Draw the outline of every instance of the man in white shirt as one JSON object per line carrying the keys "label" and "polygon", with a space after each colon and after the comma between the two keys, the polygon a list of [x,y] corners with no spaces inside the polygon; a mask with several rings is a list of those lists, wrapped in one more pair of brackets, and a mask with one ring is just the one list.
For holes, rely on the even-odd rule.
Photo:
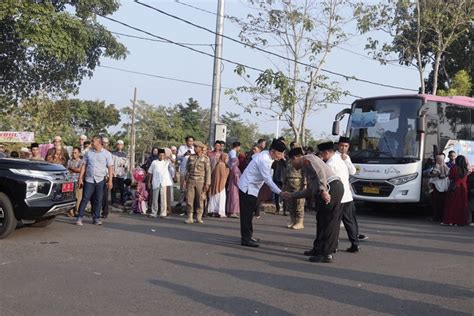
{"label": "man in white shirt", "polygon": [[[356,169],[352,162],[350,157],[348,154],[350,146],[350,139],[346,137],[341,136],[339,139],[338,144],[338,150],[337,154],[341,156],[342,159],[345,163],[348,169],[349,175],[353,175],[356,173]],[[359,234],[359,229],[357,220],[355,204],[353,203],[352,202],[352,207],[353,219],[354,219],[358,235],[357,234],[358,239],[363,241],[368,239],[368,235]]]}
{"label": "man in white shirt", "polygon": [[353,199],[350,187],[349,178],[349,172],[347,167],[341,156],[336,154],[335,150],[335,146],[333,142],[329,142],[318,145],[319,150],[322,158],[340,179],[344,187],[344,193],[341,201],[342,211],[338,220],[339,225],[342,219],[349,239],[351,243],[351,247],[346,250],[348,252],[359,252],[359,242],[357,236],[357,228],[352,211],[353,207]]}
{"label": "man in white shirt", "polygon": [[275,194],[281,194],[281,189],[272,181],[272,171],[271,167],[274,161],[282,159],[287,146],[280,140],[274,139],[269,150],[265,150],[254,156],[249,164],[244,171],[239,182],[240,212],[241,236],[241,245],[248,247],[259,247],[258,239],[253,238],[253,228],[252,223],[253,215],[257,207],[257,197],[260,189],[265,182]]}
{"label": "man in white shirt", "polygon": [[187,136],[185,139],[185,144],[181,145],[178,150],[177,155],[178,170],[180,175],[180,184],[181,198],[179,202],[184,203],[185,197],[185,193],[184,184],[186,173],[186,168],[188,157],[193,154],[195,154],[194,145],[194,138],[191,136]]}
{"label": "man in white shirt", "polygon": [[158,159],[153,161],[149,168],[148,172],[150,176],[148,178],[148,186],[152,188],[153,192],[152,197],[152,212],[150,217],[156,218],[158,210],[158,198],[160,201],[160,217],[162,218],[166,217],[167,213],[167,188],[173,184],[170,174],[170,160],[165,157],[165,149],[158,149]]}

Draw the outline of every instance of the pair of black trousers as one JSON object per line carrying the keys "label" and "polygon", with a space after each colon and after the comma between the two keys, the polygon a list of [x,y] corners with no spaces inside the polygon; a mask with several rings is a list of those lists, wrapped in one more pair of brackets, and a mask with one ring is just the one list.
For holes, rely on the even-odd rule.
{"label": "pair of black trousers", "polygon": [[[113,177],[113,187],[111,191],[111,200],[112,204],[119,204],[123,205],[125,202],[124,194],[125,190],[124,178],[117,177]],[[120,194],[120,199],[117,199],[117,193]]]}
{"label": "pair of black trousers", "polygon": [[317,225],[316,239],[314,240],[313,249],[317,254],[324,255],[329,255],[333,253],[337,247],[338,238],[339,232],[340,218],[342,211],[341,199],[344,193],[344,188],[342,182],[338,180],[334,180],[329,184],[330,188],[329,193],[331,197],[330,203],[326,204],[320,195],[316,197],[318,201],[318,206],[316,215]]}
{"label": "pair of black trousers", "polygon": [[242,242],[250,242],[253,235],[253,227],[252,222],[254,213],[257,208],[257,197],[243,192],[239,189],[240,213],[241,237]]}
{"label": "pair of black trousers", "polygon": [[358,233],[358,226],[355,211],[355,207],[353,201],[345,203],[341,203],[342,207],[341,217],[338,222],[340,224],[341,220],[346,230],[349,240],[353,246],[359,246]]}

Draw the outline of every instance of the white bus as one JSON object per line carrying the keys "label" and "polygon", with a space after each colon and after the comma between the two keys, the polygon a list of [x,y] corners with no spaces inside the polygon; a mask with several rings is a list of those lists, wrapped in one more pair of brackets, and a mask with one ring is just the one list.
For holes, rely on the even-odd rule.
{"label": "white bus", "polygon": [[333,127],[333,135],[339,135],[340,122],[345,115],[350,115],[345,135],[350,139],[350,156],[357,170],[356,174],[350,178],[355,200],[361,201],[391,203],[414,203],[425,202],[428,197],[427,172],[423,173],[427,165],[431,164],[437,154],[452,150],[464,155],[474,164],[474,98],[464,97],[442,97],[418,94],[420,95],[407,95],[385,96],[359,99],[354,102],[351,109],[346,109],[337,114]]}

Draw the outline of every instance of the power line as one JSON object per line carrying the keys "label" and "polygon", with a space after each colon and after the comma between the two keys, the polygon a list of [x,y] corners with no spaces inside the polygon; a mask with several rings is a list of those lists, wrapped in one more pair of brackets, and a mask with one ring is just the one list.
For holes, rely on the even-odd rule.
{"label": "power line", "polygon": [[[413,91],[418,92],[418,90],[409,88],[396,86],[389,84],[380,83],[365,79],[359,78],[355,76],[336,72],[328,69],[320,68],[321,71],[337,76],[342,77],[347,80],[353,80],[369,84],[390,88],[409,91]],[[212,30],[179,17],[147,4],[141,2],[137,0],[135,0],[135,4],[136,3],[167,16],[173,18],[200,29],[204,30],[213,34],[217,34]],[[257,50],[274,56],[288,61],[293,61],[286,57],[277,53],[255,46],[225,35],[221,35],[225,38],[229,40],[245,46],[246,47],[250,47]],[[315,69],[319,69],[313,65],[307,63],[296,61],[297,64]],[[190,5],[177,1],[177,3],[189,6],[196,9],[197,7]],[[210,13],[212,12],[202,9],[202,11]]]}
{"label": "power line", "polygon": [[[176,3],[192,8],[196,10],[210,14],[217,16],[221,16],[215,12],[210,11],[193,5],[184,2],[178,1],[180,0],[175,0]],[[231,18],[231,16],[224,14],[224,18]]]}
{"label": "power line", "polygon": [[[169,42],[162,40],[155,39],[139,36],[128,34],[121,33],[119,32],[111,31],[111,33],[121,36],[144,40],[155,42],[166,43],[170,44]],[[208,46],[212,47],[213,45],[214,44],[195,43],[186,43],[180,42],[180,44],[191,46]]]}
{"label": "power line", "polygon": [[[186,6],[196,10],[210,14],[215,16],[219,16],[217,13],[212,11],[208,10],[177,0],[175,0],[175,2],[184,6]],[[379,62],[371,57],[349,49],[338,46],[334,46],[332,47],[352,54],[353,54],[375,62]],[[388,63],[385,65],[416,71],[415,69],[402,66],[403,65]],[[224,15],[225,18],[231,20],[231,21],[238,20],[238,18],[234,17],[231,16],[226,14],[227,15]],[[281,47],[286,46],[281,44],[277,44],[275,45],[267,45],[267,47]],[[305,39],[313,41],[315,40],[307,37],[302,37]],[[290,35],[294,36],[294,34],[290,34]]]}
{"label": "power line", "polygon": [[[212,87],[212,85],[210,84],[199,82],[182,79],[170,77],[159,75],[141,72],[127,69],[109,66],[104,65],[100,65],[100,67],[119,71],[129,73],[141,75],[151,77],[168,80],[184,83],[192,84],[201,86]],[[223,88],[229,89],[231,89],[227,87]]]}
{"label": "power line", "polygon": [[[130,25],[124,22],[119,21],[113,18],[98,14],[96,14],[106,19],[126,27],[134,30],[148,35],[167,42],[187,49],[200,54],[208,56],[214,58],[214,55],[197,49],[168,39],[149,32],[136,27]],[[227,59],[228,58],[219,57],[220,60],[239,66],[243,66],[249,69],[262,73],[266,71],[261,69],[231,60]],[[289,77],[287,78],[293,80],[304,83],[309,84],[309,82],[302,80]],[[330,91],[335,91],[339,92],[338,90],[327,87],[320,87]],[[348,93],[342,93],[356,98],[363,98],[358,96]]]}

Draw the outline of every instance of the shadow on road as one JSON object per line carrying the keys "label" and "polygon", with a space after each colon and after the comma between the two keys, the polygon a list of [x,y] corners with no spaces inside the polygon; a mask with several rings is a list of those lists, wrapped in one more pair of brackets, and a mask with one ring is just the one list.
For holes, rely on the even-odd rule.
{"label": "shadow on road", "polygon": [[220,254],[231,258],[248,260],[252,260],[264,263],[277,268],[307,273],[314,275],[315,274],[353,281],[371,284],[414,292],[415,293],[422,293],[441,297],[456,298],[474,298],[474,291],[467,288],[455,286],[434,282],[396,276],[383,274],[346,269],[325,265],[321,265],[307,264],[295,262],[287,262],[268,260],[247,256],[231,254],[232,253],[220,253]]}
{"label": "shadow on road", "polygon": [[210,294],[185,286],[158,279],[150,279],[149,282],[154,285],[174,291],[178,295],[213,308],[219,309],[223,312],[233,315],[249,315],[253,314],[274,315],[295,315],[283,310],[261,302],[240,297],[233,296],[229,297],[223,297]]}
{"label": "shadow on road", "polygon": [[176,265],[188,268],[207,271],[211,270],[232,276],[234,278],[296,294],[310,295],[319,297],[323,299],[368,309],[376,312],[397,314],[426,315],[430,313],[441,315],[469,315],[471,314],[448,309],[440,306],[420,301],[415,301],[397,298],[386,294],[378,293],[358,287],[337,284],[323,280],[317,280],[287,275],[247,270],[220,268],[217,270],[208,266],[183,261],[173,260],[163,260]]}

